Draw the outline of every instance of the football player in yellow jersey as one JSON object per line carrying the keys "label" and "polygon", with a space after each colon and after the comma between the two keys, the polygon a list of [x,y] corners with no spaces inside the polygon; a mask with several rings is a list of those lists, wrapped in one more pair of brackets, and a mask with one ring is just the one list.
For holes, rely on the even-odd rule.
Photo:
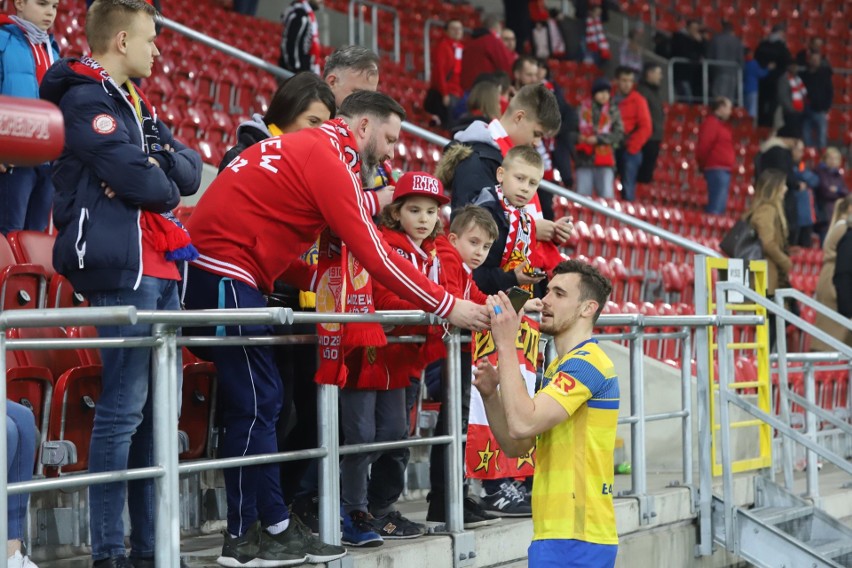
{"label": "football player in yellow jersey", "polygon": [[[489,297],[487,305],[491,315],[491,328],[498,354],[498,370],[485,361],[476,369],[474,382],[484,401],[489,424],[503,451],[510,457],[523,456],[536,445],[532,505],[534,536],[529,551],[529,567],[556,567],[609,568],[615,565],[618,541],[612,497],[614,472],[613,459],[619,400],[618,380],[612,363],[592,337],[593,327],[612,290],[611,283],[590,265],[576,261],[565,261],[555,267],[543,304],[541,331],[553,336],[558,357],[547,370],[541,389],[533,399],[528,395],[518,367],[515,342],[520,320],[505,293]],[[502,359],[511,363],[499,365]]]}

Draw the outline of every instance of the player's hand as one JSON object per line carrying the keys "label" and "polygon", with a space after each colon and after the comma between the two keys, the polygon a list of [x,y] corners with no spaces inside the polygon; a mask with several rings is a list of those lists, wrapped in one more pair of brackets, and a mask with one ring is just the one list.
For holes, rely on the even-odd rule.
{"label": "player's hand", "polygon": [[516,313],[507,295],[501,291],[497,295],[488,297],[486,303],[487,310],[490,316],[491,332],[496,345],[514,345],[524,312],[523,308],[517,313]]}
{"label": "player's hand", "polygon": [[524,312],[528,313],[533,312],[540,313],[543,309],[543,303],[541,299],[537,298],[532,298],[526,302],[523,308]]}
{"label": "player's hand", "polygon": [[483,399],[486,400],[498,393],[499,376],[496,368],[491,363],[486,360],[482,360],[477,364],[477,368],[473,372],[474,377],[473,384],[480,393]]}
{"label": "player's hand", "polygon": [[488,328],[490,320],[487,312],[484,306],[472,302],[468,300],[457,299],[455,306],[447,317],[450,323],[458,327],[474,331],[482,331]]}
{"label": "player's hand", "polygon": [[378,202],[379,213],[389,204],[393,201],[393,197],[395,186],[387,186],[383,188],[375,191]]}

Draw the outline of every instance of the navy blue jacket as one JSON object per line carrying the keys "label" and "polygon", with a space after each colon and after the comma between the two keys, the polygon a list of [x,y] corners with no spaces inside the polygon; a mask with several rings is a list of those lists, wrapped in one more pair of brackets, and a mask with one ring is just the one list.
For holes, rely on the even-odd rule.
{"label": "navy blue jacket", "polygon": [[[72,70],[73,59],[63,59],[55,64],[44,77],[40,91],[41,97],[58,105],[65,119],[65,147],[60,157],[53,165],[53,179],[56,189],[53,214],[58,233],[53,253],[55,271],[67,277],[79,292],[137,288],[142,276],[142,235],[139,222],[142,210],[160,213],[169,211],[178,205],[181,195],[193,195],[200,186],[202,164],[199,154],[176,141],[166,126],[157,119],[160,141],[148,141],[173,147],[175,152],[163,150],[147,154],[144,149],[141,129],[136,120],[134,110],[124,95],[109,81],[96,79]],[[111,199],[106,197],[101,182],[106,183],[117,195]],[[149,162],[149,157],[156,158],[160,168]]]}
{"label": "navy blue jacket", "polygon": [[479,289],[485,294],[492,295],[518,285],[517,277],[513,271],[505,272],[502,267],[502,262],[510,227],[504,210],[497,197],[496,188],[492,186],[483,188],[477,196],[472,200],[472,204],[482,207],[491,214],[498,227],[498,238],[493,242],[485,261],[473,271],[473,279]]}

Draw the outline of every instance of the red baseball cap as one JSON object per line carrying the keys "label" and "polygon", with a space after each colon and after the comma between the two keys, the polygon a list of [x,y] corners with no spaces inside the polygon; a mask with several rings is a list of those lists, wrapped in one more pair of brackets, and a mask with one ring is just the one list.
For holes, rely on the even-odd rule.
{"label": "red baseball cap", "polygon": [[412,195],[432,198],[442,205],[444,205],[450,202],[450,198],[444,194],[442,183],[435,177],[425,172],[406,172],[396,181],[393,201]]}

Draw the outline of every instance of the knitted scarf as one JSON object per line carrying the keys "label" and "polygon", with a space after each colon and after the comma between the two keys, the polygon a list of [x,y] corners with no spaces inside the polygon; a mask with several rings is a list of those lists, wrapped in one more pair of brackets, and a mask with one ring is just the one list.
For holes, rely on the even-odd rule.
{"label": "knitted scarf", "polygon": [[589,51],[598,54],[601,58],[606,60],[610,59],[610,49],[600,17],[590,17],[586,19],[586,45]]}
{"label": "knitted scarf", "polygon": [[[504,196],[502,189],[498,184],[496,191],[498,199],[503,209],[505,217],[509,225],[506,243],[501,261],[501,265],[506,272],[513,270],[520,264],[529,259],[534,241],[534,221],[532,215],[524,208],[519,209],[513,206]],[[529,270],[530,274],[534,268],[530,266]]]}
{"label": "knitted scarf", "polygon": [[54,63],[54,55],[49,34],[31,22],[15,15],[10,16],[4,15],[0,15],[0,25],[13,24],[20,28],[26,36],[32,52],[35,65],[36,78],[39,84],[47,70]]}
{"label": "knitted scarf", "polygon": [[[316,306],[317,312],[356,313],[374,313],[370,275],[348,251],[347,246],[326,227],[320,237],[318,249],[317,293]],[[317,326],[320,362],[314,381],[321,384],[345,385],[348,371],[343,358],[345,349],[350,347],[365,346],[373,347],[386,345],[387,341],[380,325],[373,323],[354,323],[344,324],[326,323]],[[341,159],[349,168],[354,179],[360,180],[361,160],[350,131],[346,123],[339,118],[320,126],[336,143]]]}
{"label": "knitted scarf", "polygon": [[797,112],[803,112],[805,107],[805,100],[808,94],[807,89],[802,80],[798,75],[788,74],[788,80],[791,91],[792,105],[793,109]]}
{"label": "knitted scarf", "polygon": [[[609,105],[601,105],[597,125],[594,121],[593,100],[589,98],[582,103],[579,115],[580,122],[579,131],[582,137],[599,136],[610,132],[612,128],[612,122]],[[576,150],[580,153],[593,157],[593,164],[597,167],[612,167],[615,163],[612,145],[600,143],[593,146],[586,143],[577,143]]]}
{"label": "knitted scarf", "polygon": [[[160,141],[160,134],[157,124],[158,120],[154,108],[142,92],[129,80],[125,83],[123,89],[112,79],[104,68],[92,58],[86,56],[70,64],[73,71],[88,76],[102,82],[106,88],[112,87],[132,109],[141,134],[143,151],[147,154],[164,151]],[[192,261],[198,258],[199,253],[191,243],[190,235],[180,221],[170,212],[159,214],[148,211],[141,211],[140,224],[148,230],[143,231],[143,236],[155,251],[164,253],[166,259],[172,261]]]}
{"label": "knitted scarf", "polygon": [[311,72],[320,75],[321,73],[320,65],[321,57],[321,48],[319,39],[317,18],[315,12],[308,1],[301,2],[310,21],[311,31],[311,46],[309,51],[311,55]]}

